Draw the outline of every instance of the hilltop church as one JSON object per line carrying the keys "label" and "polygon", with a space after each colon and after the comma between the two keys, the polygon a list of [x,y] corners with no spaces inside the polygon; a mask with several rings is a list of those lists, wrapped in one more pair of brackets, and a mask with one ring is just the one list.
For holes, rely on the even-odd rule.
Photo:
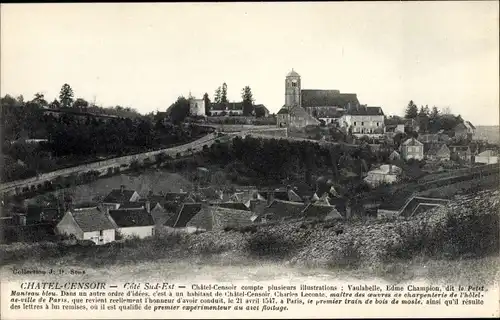
{"label": "hilltop church", "polygon": [[330,90],[302,89],[300,75],[292,69],[287,75],[285,79],[285,103],[277,115],[277,127],[304,127],[308,125],[318,125],[322,121],[326,124],[335,123],[341,127],[352,130],[353,134],[358,135],[383,133],[384,121],[384,115],[380,107],[368,107],[365,105],[360,105],[356,94],[352,93],[342,93],[338,90]]}

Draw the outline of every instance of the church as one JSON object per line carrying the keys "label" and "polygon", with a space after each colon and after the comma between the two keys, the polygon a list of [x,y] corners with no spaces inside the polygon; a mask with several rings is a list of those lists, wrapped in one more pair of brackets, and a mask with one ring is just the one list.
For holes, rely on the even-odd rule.
{"label": "church", "polygon": [[277,114],[277,127],[296,127],[300,128],[309,125],[319,125],[321,121],[327,124],[336,124],[341,127],[352,130],[355,135],[376,134],[383,133],[384,121],[384,116],[381,107],[369,107],[360,104],[356,94],[352,93],[341,93],[337,90],[302,89],[301,82],[301,77],[297,72],[292,69],[287,75],[285,79],[285,104]]}

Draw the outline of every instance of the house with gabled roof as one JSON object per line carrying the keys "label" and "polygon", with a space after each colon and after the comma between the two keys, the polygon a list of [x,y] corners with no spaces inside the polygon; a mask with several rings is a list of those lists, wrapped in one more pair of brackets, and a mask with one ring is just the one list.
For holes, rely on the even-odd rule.
{"label": "house with gabled roof", "polygon": [[202,203],[184,203],[177,212],[170,217],[164,224],[165,226],[175,228],[186,228],[188,223],[201,209],[203,205]]}
{"label": "house with gabled roof", "polygon": [[401,151],[401,155],[404,160],[408,160],[412,159],[421,160],[424,158],[424,144],[419,141],[416,138],[412,137],[403,142],[400,147]]}
{"label": "house with gabled roof", "polygon": [[476,127],[470,122],[468,121],[463,121],[455,126],[454,131],[455,137],[458,138],[467,139],[472,140],[475,134]]}
{"label": "house with gabled roof", "polygon": [[303,203],[299,202],[288,201],[280,200],[275,199],[269,206],[265,208],[263,213],[261,216],[261,222],[270,221],[276,221],[290,219],[296,219],[302,217],[301,213],[307,205]]}
{"label": "house with gabled roof", "polygon": [[382,137],[385,132],[385,117],[382,108],[377,106],[372,106],[361,105],[357,106],[352,106],[347,109],[345,114],[341,117],[340,122],[341,127],[345,128],[350,131],[351,131],[354,136],[359,137],[366,135],[370,137]]}
{"label": "house with gabled roof", "polygon": [[56,231],[60,234],[72,235],[79,240],[91,240],[97,245],[105,244],[115,240],[115,230],[117,227],[113,220],[106,211],[94,208],[89,209],[84,209],[68,211],[63,217],[56,227]]}
{"label": "house with gabled roof", "polygon": [[447,145],[443,143],[435,143],[433,144],[429,144],[424,146],[425,156],[428,160],[439,161],[449,161],[451,156],[451,152]]}
{"label": "house with gabled roof", "polygon": [[118,209],[121,203],[133,202],[138,201],[140,197],[138,193],[134,190],[126,189],[123,184],[119,189],[115,189],[110,192],[102,201],[103,205],[112,209]]}
{"label": "house with gabled roof", "polygon": [[283,128],[290,127],[299,128],[303,128],[309,125],[319,125],[320,121],[309,114],[301,107],[296,105],[294,106],[284,106],[278,111],[277,116],[277,127]]}
{"label": "house with gabled roof", "polygon": [[390,218],[399,216],[404,217],[411,217],[431,209],[444,206],[449,203],[448,199],[424,197],[419,196],[410,192],[403,192],[392,200],[380,205],[377,211],[377,218]]}
{"label": "house with gabled roof", "polygon": [[326,220],[343,219],[343,217],[338,211],[335,206],[329,205],[324,205],[313,203],[311,203],[306,206],[302,212],[303,218],[310,218]]}
{"label": "house with gabled roof", "polygon": [[110,210],[109,214],[115,223],[117,227],[116,231],[120,233],[122,237],[126,238],[129,237],[135,237],[144,238],[149,237],[154,235],[155,222],[150,212],[149,212],[142,208],[143,209],[125,210]]}
{"label": "house with gabled roof", "polygon": [[210,203],[209,205],[214,207],[218,207],[230,209],[239,210],[250,211],[249,207],[247,207],[244,203],[240,202],[222,202],[218,203]]}
{"label": "house with gabled roof", "polygon": [[226,208],[218,206],[203,206],[200,211],[195,214],[185,225],[189,228],[195,228],[196,230],[211,231],[221,231],[228,227],[236,228],[246,226],[252,224],[252,219],[253,213],[248,210],[239,210],[230,208]]}
{"label": "house with gabled roof", "polygon": [[451,152],[451,157],[453,160],[457,160],[462,161],[466,163],[470,163],[472,160],[472,153],[471,148],[467,145],[453,145],[449,147],[449,148]]}

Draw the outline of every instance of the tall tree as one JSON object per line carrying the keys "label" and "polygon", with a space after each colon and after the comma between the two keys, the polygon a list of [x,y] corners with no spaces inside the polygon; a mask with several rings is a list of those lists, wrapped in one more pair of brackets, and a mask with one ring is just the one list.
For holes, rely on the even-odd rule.
{"label": "tall tree", "polygon": [[221,103],[221,94],[222,90],[220,86],[216,89],[214,96],[214,103],[218,104]]}
{"label": "tall tree", "polygon": [[89,103],[85,100],[81,98],[77,98],[73,104],[74,109],[75,108],[82,109],[87,109],[89,105]]}
{"label": "tall tree", "polygon": [[243,116],[247,116],[251,115],[254,111],[253,104],[253,95],[250,87],[249,86],[245,86],[242,90],[241,96],[242,94],[243,110]]}
{"label": "tall tree", "polygon": [[50,103],[49,107],[52,109],[58,109],[60,108],[60,104],[58,100],[56,99],[54,99],[54,101]]}
{"label": "tall tree", "polygon": [[69,84],[68,85],[67,83],[63,85],[60,91],[60,95],[59,96],[62,107],[68,108],[69,107],[72,105],[73,101],[74,94],[72,89]]}
{"label": "tall tree", "polygon": [[431,111],[430,114],[430,118],[432,119],[436,119],[438,117],[439,113],[439,111],[437,107],[435,106],[433,106]]}
{"label": "tall tree", "polygon": [[204,102],[205,106],[205,115],[210,115],[210,103],[211,103],[208,93],[205,93],[203,97]]}
{"label": "tall tree", "polygon": [[221,103],[226,103],[228,102],[227,95],[227,84],[224,82],[221,89]]}
{"label": "tall tree", "polygon": [[418,113],[418,108],[414,103],[411,99],[405,111],[405,118],[408,119],[414,119],[417,117]]}
{"label": "tall tree", "polygon": [[178,123],[183,122],[185,118],[189,116],[190,112],[190,105],[189,100],[184,97],[180,96],[175,103],[171,105],[170,110],[170,117],[172,121],[173,122],[177,124]]}
{"label": "tall tree", "polygon": [[48,104],[44,97],[44,94],[40,93],[36,93],[33,100],[32,101],[40,106],[44,107],[48,105]]}
{"label": "tall tree", "polygon": [[429,128],[429,117],[425,110],[425,109],[422,105],[418,114],[417,120],[418,120],[419,127],[422,132],[427,132]]}

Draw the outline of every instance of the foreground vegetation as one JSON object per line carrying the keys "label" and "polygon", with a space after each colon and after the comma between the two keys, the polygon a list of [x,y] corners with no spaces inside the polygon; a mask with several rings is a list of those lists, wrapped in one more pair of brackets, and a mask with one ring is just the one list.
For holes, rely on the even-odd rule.
{"label": "foreground vegetation", "polygon": [[89,246],[60,243],[41,243],[33,245],[18,244],[0,247],[1,265],[42,263],[96,268],[159,261],[166,263],[197,257],[209,263],[222,263],[229,261],[234,264],[264,262],[275,262],[296,267],[338,269],[362,269],[383,277],[401,273],[407,264],[414,263],[417,256],[423,264],[427,261],[454,261],[466,259],[479,259],[498,255],[499,245],[499,225],[500,191],[488,191],[458,199],[445,208],[434,210],[412,219],[403,219],[392,221],[365,221],[351,222],[333,221],[329,222],[301,221],[235,229],[228,227],[225,231],[194,234],[167,232],[150,239],[133,239],[101,246]]}

